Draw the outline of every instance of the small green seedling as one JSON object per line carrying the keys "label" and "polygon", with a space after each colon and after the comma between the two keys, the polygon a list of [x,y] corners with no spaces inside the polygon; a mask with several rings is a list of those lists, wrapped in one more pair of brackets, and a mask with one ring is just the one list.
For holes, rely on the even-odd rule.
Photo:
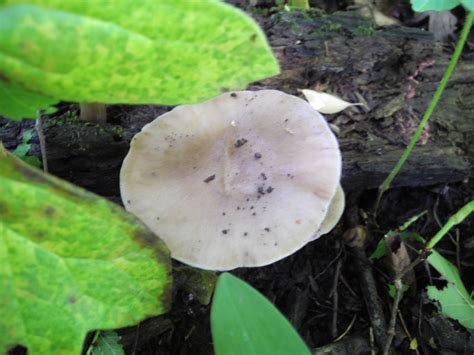
{"label": "small green seedling", "polygon": [[223,273],[218,280],[211,311],[211,326],[214,348],[216,355],[289,355],[309,355],[310,351],[296,331],[284,316],[261,294],[245,282],[228,273]]}
{"label": "small green seedling", "polygon": [[86,355],[125,355],[120,339],[119,335],[114,331],[97,331],[92,342],[92,343],[87,352]]}

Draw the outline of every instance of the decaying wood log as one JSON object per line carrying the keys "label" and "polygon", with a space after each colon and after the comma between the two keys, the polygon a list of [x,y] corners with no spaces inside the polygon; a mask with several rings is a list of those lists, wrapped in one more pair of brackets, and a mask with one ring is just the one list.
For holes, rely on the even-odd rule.
{"label": "decaying wood log", "polygon": [[[310,88],[336,94],[349,101],[362,101],[367,105],[350,108],[339,114],[327,115],[328,121],[339,128],[339,138],[344,160],[343,183],[346,190],[357,190],[375,188],[382,182],[401,155],[410,137],[413,133],[448,63],[450,54],[426,32],[416,29],[393,27],[378,29],[353,13],[337,13],[323,17],[310,14],[283,12],[261,22],[282,68],[281,75],[250,85],[250,89],[271,88],[302,96],[297,89]],[[110,121],[116,124],[94,125],[75,120],[53,119],[45,123],[49,169],[53,173],[97,193],[111,197],[119,196],[118,180],[121,163],[128,149],[130,138],[145,124],[169,108],[140,106],[111,108]],[[419,143],[405,167],[394,182],[394,186],[416,186],[459,181],[472,175],[474,148],[469,142],[474,142],[474,63],[465,60],[461,62]],[[8,148],[14,148],[22,129],[0,122],[0,137]],[[34,145],[33,153],[39,156],[39,149]]]}
{"label": "decaying wood log", "polygon": [[[367,107],[353,107],[337,115],[327,115],[328,120],[340,128],[339,138],[344,160],[343,184],[346,189],[356,190],[377,187],[387,175],[401,155],[424,112],[450,59],[450,53],[444,53],[442,45],[434,42],[431,34],[417,29],[404,28],[395,26],[377,29],[353,13],[336,13],[330,16],[313,18],[301,13],[282,13],[275,16],[271,23],[264,23],[271,43],[282,65],[282,72],[279,76],[265,80],[253,86],[280,89],[292,94],[298,94],[298,89],[309,88],[336,94],[351,102],[365,102]],[[416,186],[436,183],[458,181],[472,174],[473,148],[469,143],[474,141],[474,62],[463,61],[459,66],[452,78],[421,140],[404,168],[394,182],[394,186]]]}

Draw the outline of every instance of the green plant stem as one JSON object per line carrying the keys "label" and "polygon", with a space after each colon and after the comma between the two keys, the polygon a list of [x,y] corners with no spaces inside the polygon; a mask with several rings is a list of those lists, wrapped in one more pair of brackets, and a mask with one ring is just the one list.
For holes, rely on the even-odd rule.
{"label": "green plant stem", "polygon": [[387,340],[383,352],[384,355],[389,355],[391,346],[396,333],[396,320],[399,304],[402,298],[402,294],[403,284],[400,277],[397,277],[394,281],[396,291],[392,307],[390,320],[389,327],[387,331]]}
{"label": "green plant stem", "polygon": [[384,192],[390,188],[392,182],[403,166],[421,135],[425,126],[437,105],[444,90],[455,68],[464,46],[471,28],[474,16],[474,11],[471,11],[466,18],[464,26],[452,57],[439,85],[416,131],[400,159],[389,175],[379,188],[375,208],[375,213],[377,210]]}
{"label": "green plant stem", "polygon": [[464,206],[457,212],[449,218],[447,222],[430,241],[429,240],[425,247],[425,250],[432,250],[435,246],[450,229],[454,226],[460,223],[471,214],[474,210],[474,199]]}
{"label": "green plant stem", "polygon": [[453,215],[449,219],[446,223],[431,240],[426,243],[422,251],[415,260],[402,271],[395,277],[401,280],[407,273],[413,269],[419,264],[425,260],[435,246],[447,233],[451,228],[460,223],[471,214],[474,210],[474,199],[464,206]]}

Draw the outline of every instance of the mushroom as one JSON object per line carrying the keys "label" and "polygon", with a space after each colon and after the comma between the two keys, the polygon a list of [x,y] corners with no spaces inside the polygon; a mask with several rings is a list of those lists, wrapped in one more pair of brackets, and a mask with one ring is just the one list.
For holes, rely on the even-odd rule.
{"label": "mushroom", "polygon": [[158,236],[167,243],[173,258],[190,265],[208,270],[227,270],[239,267],[263,266],[282,259],[304,246],[315,235],[319,236],[333,224],[324,221],[339,185],[341,170],[341,158],[337,140],[323,117],[302,99],[274,90],[246,91],[227,93],[199,104],[179,106],[148,124],[133,138],[130,150],[123,163],[120,178],[121,196],[126,209],[135,214]]}
{"label": "mushroom", "polygon": [[322,235],[329,233],[336,225],[340,219],[343,213],[345,205],[345,197],[344,192],[341,185],[338,185],[335,195],[331,201],[325,218],[319,228],[318,232],[311,237],[309,241],[312,241],[318,238]]}

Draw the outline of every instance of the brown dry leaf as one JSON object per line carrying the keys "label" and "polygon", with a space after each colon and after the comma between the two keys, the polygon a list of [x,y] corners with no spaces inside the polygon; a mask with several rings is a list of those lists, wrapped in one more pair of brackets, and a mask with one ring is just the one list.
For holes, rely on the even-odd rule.
{"label": "brown dry leaf", "polygon": [[[402,239],[398,236],[394,236],[386,239],[386,246],[388,265],[392,274],[392,275],[396,276],[403,272],[406,268],[410,265],[411,261],[406,248],[405,244]],[[414,275],[413,271],[409,271],[403,278],[403,282],[405,285],[409,285],[413,283],[414,279]]]}

